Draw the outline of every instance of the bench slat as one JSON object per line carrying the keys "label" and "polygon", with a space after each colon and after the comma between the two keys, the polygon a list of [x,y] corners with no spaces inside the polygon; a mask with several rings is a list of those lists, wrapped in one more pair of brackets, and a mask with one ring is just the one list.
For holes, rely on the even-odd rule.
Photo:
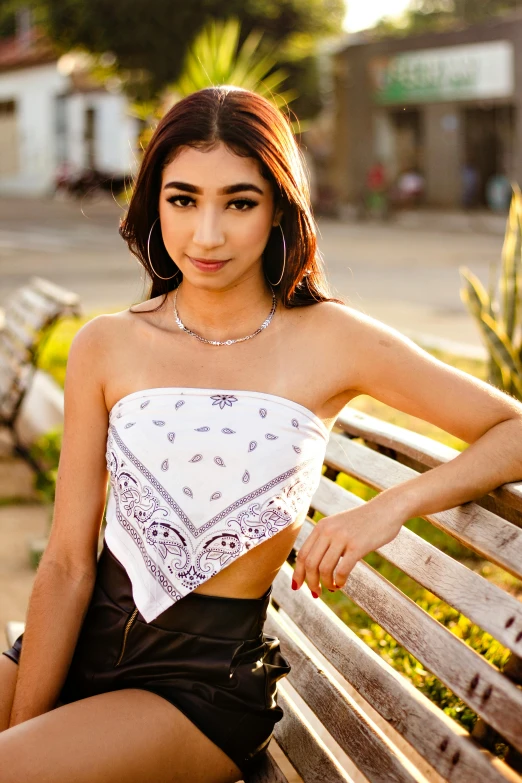
{"label": "bench slat", "polygon": [[397,754],[397,750],[361,709],[321,665],[311,651],[305,649],[274,609],[270,606],[266,623],[267,631],[278,637],[292,667],[288,680],[325,726],[333,738],[368,779],[375,783],[415,783],[417,779],[402,764]]}
{"label": "bench slat", "polygon": [[423,435],[411,431],[356,410],[345,407],[337,419],[335,425],[353,437],[359,437],[384,447],[392,449],[404,455],[429,467],[434,467],[455,457],[460,452],[448,446]]}
{"label": "bench slat", "polygon": [[[499,565],[518,578],[522,578],[522,530],[473,502],[469,502],[462,506],[433,514],[421,515],[426,519],[481,555]],[[336,433],[331,433],[326,452],[325,462],[330,466],[345,473],[378,490],[383,490],[404,482],[418,475],[416,471],[349,439]]]}
{"label": "bench slat", "polygon": [[70,308],[79,314],[79,295],[54,284],[48,280],[34,275],[30,280],[30,287],[45,297],[58,303],[62,307],[59,309]]}
{"label": "bench slat", "polygon": [[45,319],[51,318],[63,311],[63,306],[54,299],[50,299],[42,295],[39,291],[28,286],[23,286],[19,291],[20,299],[24,307],[38,314],[40,318]]}
{"label": "bench slat", "polygon": [[507,780],[520,783],[522,779],[505,764],[471,740],[465,729],[439,709],[405,677],[400,674],[369,647],[320,599],[314,599],[306,590],[292,591],[290,585],[293,571],[289,564],[285,563],[274,580],[272,598],[339,672],[377,712],[417,750],[443,777],[451,779],[452,783],[503,783]]}
{"label": "bench slat", "polygon": [[[510,594],[452,558],[403,526],[395,540],[375,550],[381,555],[440,598],[451,605],[518,655],[522,655],[522,604]],[[312,501],[314,508],[324,515],[331,515],[363,505],[364,501],[323,475]]]}
{"label": "bench slat", "polygon": [[29,307],[27,303],[23,301],[21,296],[11,298],[5,311],[7,325],[11,319],[17,322],[23,329],[27,323],[35,332],[39,332],[44,326],[48,320],[48,313],[40,313]]}
{"label": "bench slat", "polygon": [[28,332],[27,330],[20,326],[18,322],[14,320],[13,316],[8,312],[6,310],[5,319],[5,332],[15,337],[16,341],[26,348],[30,349],[34,341],[34,335]]}
{"label": "bench slat", "polygon": [[31,361],[31,353],[29,348],[20,346],[17,340],[13,340],[13,336],[6,331],[2,331],[0,334],[0,350],[5,356],[9,357],[13,364],[18,365]]}
{"label": "bench slat", "polygon": [[288,781],[270,752],[267,750],[253,767],[249,774],[244,776],[244,783],[288,783]]}
{"label": "bench slat", "polygon": [[[336,425],[346,433],[354,437],[361,437],[368,441],[393,450],[431,468],[450,460],[459,454],[458,450],[454,449],[432,439],[350,408],[346,407],[336,421]],[[522,481],[508,483],[494,490],[487,495],[488,505],[491,511],[502,514],[502,510],[497,511],[495,507],[495,499],[520,513],[511,519],[512,523],[522,526]]]}
{"label": "bench slat", "polygon": [[335,758],[302,715],[295,704],[282,688],[278,688],[278,703],[285,713],[283,718],[275,724],[274,735],[278,744],[305,783],[353,783],[352,779],[340,765]]}
{"label": "bench slat", "polygon": [[[522,692],[488,662],[436,621],[427,613],[361,560],[353,569],[343,591],[372,617],[382,627],[478,714],[518,749],[522,751]],[[472,683],[478,678],[475,688]]]}
{"label": "bench slat", "polygon": [[81,312],[78,295],[39,277],[32,277],[28,285],[23,286],[12,295],[2,313],[2,327],[0,331],[0,420],[12,429],[22,400],[31,382],[39,351],[43,340],[58,317],[64,315],[79,316]]}

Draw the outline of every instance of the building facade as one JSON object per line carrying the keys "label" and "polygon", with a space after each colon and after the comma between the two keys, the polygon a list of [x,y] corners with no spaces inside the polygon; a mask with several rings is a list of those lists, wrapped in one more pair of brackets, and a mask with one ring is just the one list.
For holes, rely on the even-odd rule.
{"label": "building facade", "polygon": [[402,173],[414,171],[421,174],[425,184],[425,202],[431,206],[453,208],[462,206],[466,172],[472,171],[478,180],[478,205],[487,204],[487,183],[500,174],[522,185],[522,13],[512,16],[448,32],[375,40],[357,38],[333,55],[336,115],[330,175],[340,203],[357,203],[362,199],[369,170],[378,160],[384,164],[389,182],[394,182]]}
{"label": "building facade", "polygon": [[135,171],[139,128],[139,121],[130,115],[128,101],[123,94],[111,93],[89,80],[88,76],[80,70],[64,69],[58,58],[45,44],[35,40],[24,41],[18,37],[12,40],[0,42],[0,195],[39,196],[48,195],[54,191],[57,172],[65,163],[71,172],[94,168],[113,176],[129,175]]}

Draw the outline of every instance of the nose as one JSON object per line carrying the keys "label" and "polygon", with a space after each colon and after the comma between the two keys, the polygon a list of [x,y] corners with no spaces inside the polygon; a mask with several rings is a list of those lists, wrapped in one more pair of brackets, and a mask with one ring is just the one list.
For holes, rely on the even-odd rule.
{"label": "nose", "polygon": [[196,224],[193,237],[194,244],[202,248],[207,249],[215,248],[223,245],[225,241],[221,218],[218,209],[210,206],[207,208],[201,208],[197,211],[196,220]]}

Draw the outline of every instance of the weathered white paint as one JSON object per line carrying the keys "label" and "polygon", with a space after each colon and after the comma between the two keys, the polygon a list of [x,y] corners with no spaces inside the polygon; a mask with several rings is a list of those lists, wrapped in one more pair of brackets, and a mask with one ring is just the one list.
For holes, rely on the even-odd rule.
{"label": "weathered white paint", "polygon": [[47,192],[54,178],[55,162],[54,96],[67,89],[67,78],[58,73],[55,63],[10,71],[0,74],[0,101],[14,100],[16,104],[16,116],[18,133],[19,155],[18,171],[0,179],[0,194],[41,195]]}
{"label": "weathered white paint", "polygon": [[70,95],[67,99],[66,115],[68,128],[67,137],[68,159],[75,167],[82,168],[87,166],[87,147],[84,140],[87,110],[93,109],[95,113],[94,134],[94,145],[95,165],[97,169],[115,174],[124,174],[135,170],[135,155],[138,132],[138,121],[129,115],[127,99],[122,95],[101,92],[78,93]]}
{"label": "weathered white paint", "polygon": [[[138,130],[138,121],[129,115],[127,98],[123,95],[109,93],[103,90],[88,92],[72,92],[70,76],[59,73],[56,63],[0,72],[0,101],[14,100],[16,104],[16,129],[18,152],[18,166],[7,169],[10,173],[0,177],[0,195],[44,196],[53,192],[58,164],[65,159],[75,168],[81,169],[87,165],[87,147],[85,141],[86,115],[88,109],[95,109],[94,135],[94,163],[96,168],[115,174],[134,173]],[[60,137],[57,120],[57,99],[63,95],[65,125]]]}

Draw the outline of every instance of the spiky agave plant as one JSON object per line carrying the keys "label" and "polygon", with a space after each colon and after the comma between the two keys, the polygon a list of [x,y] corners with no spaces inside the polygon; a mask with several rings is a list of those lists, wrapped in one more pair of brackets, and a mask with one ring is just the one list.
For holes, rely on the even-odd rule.
{"label": "spiky agave plant", "polygon": [[458,268],[464,283],[459,293],[462,300],[476,320],[489,355],[489,381],[517,399],[522,400],[522,196],[519,186],[514,184],[501,259],[500,278],[495,282],[494,275],[496,263],[490,266],[489,290],[487,291],[479,279],[466,267]]}
{"label": "spiky agave plant", "polygon": [[[225,84],[252,90],[264,96],[278,108],[286,107],[299,95],[295,89],[280,90],[289,73],[283,68],[275,68],[277,61],[274,47],[268,52],[262,43],[263,33],[253,30],[238,49],[241,24],[234,16],[226,21],[211,21],[199,33],[188,51],[180,79],[166,87],[160,101],[133,106],[133,115],[148,122],[149,126],[141,133],[140,148],[145,149],[153,133],[155,124],[172,105],[182,98],[204,87]],[[303,132],[310,124],[306,121],[290,121],[294,133]]]}
{"label": "spiky agave plant", "polygon": [[254,91],[269,99],[278,107],[288,104],[298,96],[295,90],[276,93],[288,75],[284,69],[273,70],[277,63],[276,48],[263,51],[262,41],[263,33],[254,30],[250,33],[240,48],[238,48],[241,24],[237,18],[231,18],[225,21],[212,21],[204,27],[195,39],[187,54],[182,74],[177,82],[169,86],[168,90],[180,97],[184,97],[200,89],[213,85],[228,84]]}

